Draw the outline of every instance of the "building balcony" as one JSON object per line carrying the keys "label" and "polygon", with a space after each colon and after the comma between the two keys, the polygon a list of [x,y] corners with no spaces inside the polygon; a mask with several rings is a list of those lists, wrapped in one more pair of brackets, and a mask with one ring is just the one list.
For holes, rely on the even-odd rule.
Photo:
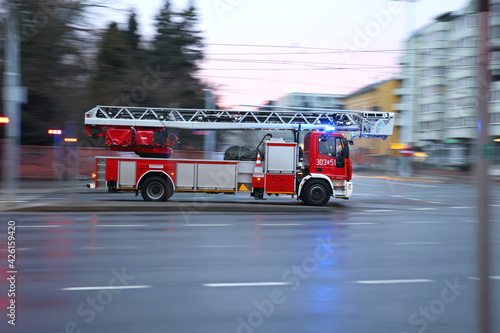
{"label": "building balcony", "polygon": [[400,96],[403,95],[408,95],[412,94],[412,89],[409,87],[400,87],[402,88],[397,88],[392,90],[392,95]]}
{"label": "building balcony", "polygon": [[444,135],[444,140],[449,139],[472,139],[476,138],[477,134],[477,128],[475,127],[459,127],[455,128],[451,127],[452,128],[448,127],[445,132]]}
{"label": "building balcony", "polygon": [[412,110],[412,106],[411,103],[407,103],[404,102],[400,103],[396,103],[392,105],[392,109],[395,111],[408,111]]}
{"label": "building balcony", "polygon": [[417,132],[415,136],[417,141],[421,142],[422,141],[442,141],[444,132],[443,130],[429,130],[425,131],[421,131]]}

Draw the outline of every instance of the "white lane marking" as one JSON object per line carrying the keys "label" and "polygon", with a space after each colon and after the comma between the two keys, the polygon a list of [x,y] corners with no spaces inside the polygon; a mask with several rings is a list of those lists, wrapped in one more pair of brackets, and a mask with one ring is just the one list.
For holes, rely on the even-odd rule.
{"label": "white lane marking", "polygon": [[408,200],[415,201],[422,201],[422,199],[411,198],[407,198]]}
{"label": "white lane marking", "polygon": [[402,185],[418,187],[432,188],[436,188],[438,186],[434,185],[430,185],[416,184],[411,184],[407,182],[398,182],[398,185]]}
{"label": "white lane marking", "polygon": [[466,206],[451,206],[453,207],[449,207],[447,208],[456,209],[471,209],[474,207]]}
{"label": "white lane marking", "polygon": [[82,247],[79,249],[92,250],[97,250],[114,249],[138,249],[141,247],[135,246],[118,246],[116,247]]}
{"label": "white lane marking", "polygon": [[12,201],[6,201],[2,200],[1,202],[0,200],[0,203],[8,203],[12,202],[17,203],[25,203],[29,201],[20,200]]}
{"label": "white lane marking", "polygon": [[370,280],[358,281],[354,281],[354,283],[365,284],[388,284],[407,283],[423,283],[434,282],[434,280],[424,279],[404,279],[400,280]]}
{"label": "white lane marking", "polygon": [[433,201],[425,201],[426,203],[435,204],[443,204],[441,202]]}
{"label": "white lane marking", "polygon": [[94,224],[91,226],[104,227],[138,227],[149,226],[145,224],[141,224],[131,225],[132,224],[126,225],[104,225],[98,224]]}
{"label": "white lane marking", "polygon": [[233,226],[233,224],[185,224],[182,226],[193,227],[220,227],[229,226]]}
{"label": "white lane marking", "polygon": [[404,222],[402,223],[409,224],[436,224],[445,223],[441,221],[410,221],[408,222]]}
{"label": "white lane marking", "polygon": [[295,223],[281,223],[283,224],[277,223],[270,223],[266,224],[257,224],[260,226],[298,226],[303,225],[305,224]]}
{"label": "white lane marking", "polygon": [[394,245],[434,245],[441,244],[440,242],[395,242]]}
{"label": "white lane marking", "polygon": [[203,248],[243,248],[250,247],[247,245],[200,245],[196,247]]}
{"label": "white lane marking", "polygon": [[149,285],[133,285],[131,286],[105,286],[85,287],[74,287],[62,288],[59,290],[70,291],[75,291],[94,290],[110,290],[131,289],[141,289],[150,288],[153,286]]}
{"label": "white lane marking", "polygon": [[[491,276],[488,278],[496,280],[500,280],[500,276]],[[481,280],[477,277],[467,277],[467,279],[474,280]]]}
{"label": "white lane marking", "polygon": [[369,222],[358,222],[346,223],[338,222],[340,223],[335,223],[333,224],[340,225],[370,225],[377,224],[379,223]]}
{"label": "white lane marking", "polygon": [[52,228],[61,227],[64,225],[31,225],[21,226],[17,225],[16,228]]}
{"label": "white lane marking", "polygon": [[424,207],[422,208],[412,208],[409,210],[418,211],[423,211],[438,210],[435,208]]}
{"label": "white lane marking", "polygon": [[251,282],[247,283],[212,283],[204,284],[205,287],[236,287],[255,286],[276,286],[289,285],[292,283],[288,282]]}
{"label": "white lane marking", "polygon": [[[16,251],[24,251],[31,250],[31,248],[17,248]],[[7,249],[0,249],[0,252],[6,252],[9,250]]]}
{"label": "white lane marking", "polygon": [[467,223],[477,223],[477,221],[471,220],[467,220],[463,222]]}
{"label": "white lane marking", "polygon": [[375,209],[371,210],[364,210],[363,212],[377,213],[380,212],[393,212],[394,210],[378,209]]}

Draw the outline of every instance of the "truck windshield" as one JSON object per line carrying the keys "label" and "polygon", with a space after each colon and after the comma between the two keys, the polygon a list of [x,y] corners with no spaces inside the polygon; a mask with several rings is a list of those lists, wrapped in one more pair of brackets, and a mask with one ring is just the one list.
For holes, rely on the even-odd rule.
{"label": "truck windshield", "polygon": [[319,138],[318,147],[318,153],[321,155],[325,155],[331,157],[335,157],[335,137],[327,137],[323,136]]}

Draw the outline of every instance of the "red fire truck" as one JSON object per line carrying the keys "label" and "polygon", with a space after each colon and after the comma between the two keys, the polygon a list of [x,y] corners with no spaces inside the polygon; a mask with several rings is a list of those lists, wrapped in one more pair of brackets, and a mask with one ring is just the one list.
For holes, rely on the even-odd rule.
{"label": "red fire truck", "polygon": [[[394,114],[385,112],[368,112],[337,110],[296,110],[292,108],[282,108],[278,111],[190,110],[176,109],[112,107],[99,106],[86,113],[85,120],[88,134],[93,137],[105,136],[107,146],[113,150],[135,151],[140,157],[96,157],[95,182],[87,187],[94,188],[107,188],[110,192],[123,191],[134,191],[148,201],[166,201],[176,192],[193,192],[234,194],[245,191],[260,200],[266,195],[290,195],[295,196],[309,205],[325,205],[331,197],[348,199],[353,192],[352,175],[352,164],[349,154],[349,142],[342,132],[350,131],[352,136],[386,137],[392,134],[394,123]],[[174,144],[178,139],[164,131],[167,128],[177,128],[209,130],[226,129],[258,129],[263,130],[286,129],[294,131],[294,143],[267,136],[256,150],[256,160],[245,161],[237,160],[203,160],[169,159]],[[307,132],[303,139],[303,150],[299,145],[301,132]]]}

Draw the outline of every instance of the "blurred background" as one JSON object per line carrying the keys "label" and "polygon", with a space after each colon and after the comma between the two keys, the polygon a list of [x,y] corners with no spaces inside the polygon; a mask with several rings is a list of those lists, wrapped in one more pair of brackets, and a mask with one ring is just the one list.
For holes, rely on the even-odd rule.
{"label": "blurred background", "polygon": [[[403,175],[434,173],[465,175],[470,172],[477,153],[474,148],[477,132],[477,1],[443,1],[434,7],[431,1],[372,1],[365,12],[354,13],[351,6],[326,3],[310,7],[293,2],[287,5],[291,14],[303,10],[299,27],[294,23],[295,13],[287,17],[273,15],[275,4],[266,11],[260,10],[262,3],[170,1],[77,1],[63,0],[57,1],[14,0],[3,1],[2,16],[5,24],[10,12],[15,11],[19,33],[11,39],[19,41],[20,79],[22,90],[19,134],[21,178],[53,178],[55,165],[65,166],[70,159],[73,176],[84,177],[90,175],[93,165],[92,156],[106,154],[103,141],[88,138],[83,128],[83,113],[97,105],[239,109],[241,104],[256,105],[267,111],[279,106],[363,110],[381,110],[397,113],[395,134],[384,141],[378,139],[356,138],[352,153],[356,171],[395,171]],[[173,157],[204,157],[206,136],[216,136],[216,143],[209,147],[219,156],[229,145],[245,141],[257,145],[262,133],[209,133],[200,131],[183,133],[181,144]],[[492,82],[489,97],[489,141],[488,152],[491,175],[500,175],[500,71],[499,52],[492,52],[490,66]],[[490,36],[493,42],[500,38],[500,3],[491,2]],[[2,60],[9,44],[4,24],[2,28]],[[60,134],[48,134],[52,129],[61,130]],[[0,115],[7,116],[3,105]],[[3,60],[4,73],[9,71]]]}

